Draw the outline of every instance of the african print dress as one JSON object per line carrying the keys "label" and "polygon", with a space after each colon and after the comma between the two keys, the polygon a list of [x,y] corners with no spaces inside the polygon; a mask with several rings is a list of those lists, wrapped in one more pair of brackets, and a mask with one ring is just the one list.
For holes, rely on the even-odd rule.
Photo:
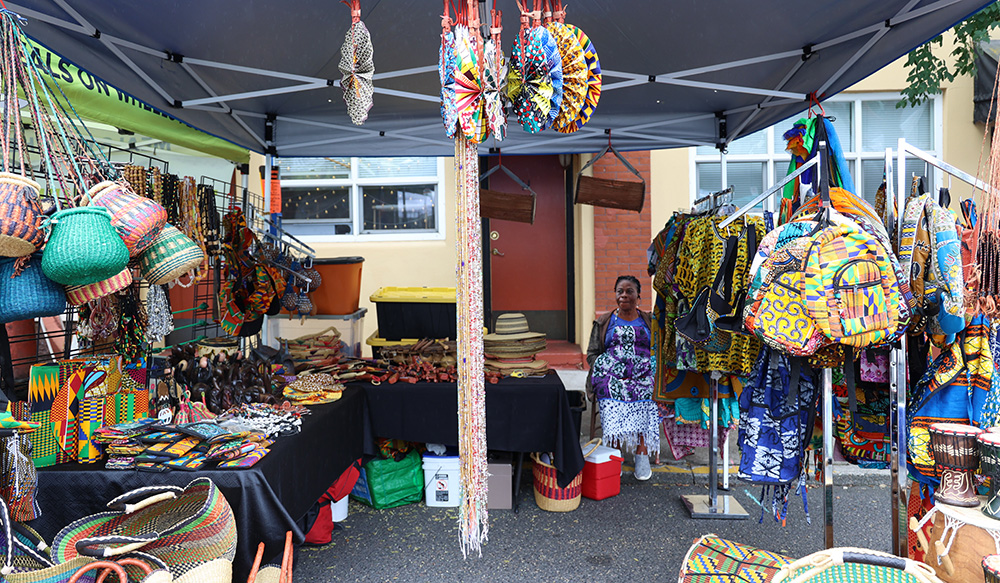
{"label": "african print dress", "polygon": [[635,449],[641,435],[648,450],[652,452],[659,451],[659,418],[657,404],[652,400],[653,390],[653,366],[650,356],[651,333],[642,323],[636,326],[612,316],[609,326],[610,342],[606,342],[606,349],[594,362],[591,375],[592,385],[599,405],[604,441],[630,451]]}

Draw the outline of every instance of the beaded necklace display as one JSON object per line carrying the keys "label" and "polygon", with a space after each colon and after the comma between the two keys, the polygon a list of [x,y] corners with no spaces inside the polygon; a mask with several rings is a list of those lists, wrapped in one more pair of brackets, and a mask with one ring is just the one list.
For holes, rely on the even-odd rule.
{"label": "beaded necklace display", "polygon": [[168,217],[167,222],[180,228],[180,208],[178,194],[178,184],[179,180],[177,176],[172,174],[167,174],[162,177],[162,205],[166,209]]}
{"label": "beaded necklace display", "polygon": [[461,459],[461,483],[464,494],[459,515],[460,543],[464,556],[473,551],[482,554],[482,544],[488,537],[487,488],[488,477],[484,378],[481,225],[479,202],[479,168],[477,147],[459,133],[455,139],[456,182],[458,186],[457,225],[458,236],[457,297],[459,451]]}
{"label": "beaded necklace display", "polygon": [[139,280],[135,279],[131,285],[117,295],[119,316],[117,329],[115,333],[115,352],[122,355],[126,362],[136,362],[143,356],[145,345],[144,331],[148,328],[148,318],[144,307],[139,295]]}
{"label": "beaded necklace display", "polygon": [[149,195],[153,200],[162,205],[163,205],[163,175],[158,168],[154,167],[149,169],[149,184],[150,190]]}
{"label": "beaded necklace display", "polygon": [[215,189],[210,185],[200,185],[198,191],[198,205],[200,210],[202,229],[204,237],[205,250],[209,257],[215,257],[221,254],[220,227],[220,219],[217,207]]}
{"label": "beaded necklace display", "polygon": [[[198,190],[193,177],[186,177],[179,181],[178,190],[179,224],[174,225],[199,246],[207,259],[207,251],[205,245],[205,238],[202,227],[202,215],[199,203]],[[194,282],[202,281],[207,276],[208,270],[204,268],[204,260],[203,265],[195,271]]]}
{"label": "beaded necklace display", "polygon": [[134,165],[125,165],[122,171],[122,176],[129,184],[134,192],[140,196],[149,197],[148,172],[146,167]]}

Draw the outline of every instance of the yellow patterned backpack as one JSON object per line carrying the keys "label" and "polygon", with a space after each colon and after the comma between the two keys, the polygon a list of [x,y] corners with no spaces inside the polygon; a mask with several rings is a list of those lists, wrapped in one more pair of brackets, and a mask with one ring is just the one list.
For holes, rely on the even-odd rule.
{"label": "yellow patterned backpack", "polygon": [[903,298],[889,252],[877,239],[831,209],[832,223],[814,236],[805,264],[802,284],[805,304],[809,314],[826,337],[833,341],[857,348],[881,344],[893,339],[900,321]]}

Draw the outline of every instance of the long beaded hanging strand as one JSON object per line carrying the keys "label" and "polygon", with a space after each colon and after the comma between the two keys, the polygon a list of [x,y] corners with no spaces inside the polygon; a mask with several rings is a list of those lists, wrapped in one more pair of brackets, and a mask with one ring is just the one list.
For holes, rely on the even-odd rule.
{"label": "long beaded hanging strand", "polygon": [[486,431],[483,338],[483,307],[478,155],[477,148],[459,133],[456,137],[456,181],[458,188],[457,220],[458,224],[457,306],[458,326],[458,400],[459,446],[463,494],[459,517],[460,543],[465,558],[471,550],[482,556],[482,543],[488,539],[487,484],[488,477]]}

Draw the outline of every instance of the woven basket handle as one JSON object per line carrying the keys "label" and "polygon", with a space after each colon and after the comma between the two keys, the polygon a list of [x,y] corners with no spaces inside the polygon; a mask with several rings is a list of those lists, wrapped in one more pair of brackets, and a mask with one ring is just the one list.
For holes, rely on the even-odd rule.
{"label": "woven basket handle", "polygon": [[117,535],[113,536],[84,538],[79,540],[75,543],[75,548],[80,555],[101,558],[105,558],[123,555],[140,549],[160,538],[160,533],[150,533],[136,536]]}
{"label": "woven basket handle", "polygon": [[[803,583],[810,580],[818,580],[821,573],[837,566],[848,564],[868,565],[876,568],[898,570],[910,575],[920,583],[940,583],[933,568],[926,564],[910,559],[876,553],[861,548],[836,548],[814,553],[782,567],[774,579],[774,583]],[[814,568],[803,571],[799,570],[810,566]]]}
{"label": "woven basket handle", "polygon": [[[153,503],[173,498],[184,491],[182,488],[175,486],[151,486],[136,489],[115,498],[108,503],[107,507],[111,510],[119,511],[128,514],[140,509]],[[170,497],[159,497],[168,493]]]}
{"label": "woven basket handle", "polygon": [[116,563],[109,561],[97,561],[85,565],[79,569],[73,574],[68,583],[77,583],[80,578],[86,573],[94,569],[101,569],[101,568],[113,570],[120,581],[126,581],[128,580],[124,570],[121,566]]}

